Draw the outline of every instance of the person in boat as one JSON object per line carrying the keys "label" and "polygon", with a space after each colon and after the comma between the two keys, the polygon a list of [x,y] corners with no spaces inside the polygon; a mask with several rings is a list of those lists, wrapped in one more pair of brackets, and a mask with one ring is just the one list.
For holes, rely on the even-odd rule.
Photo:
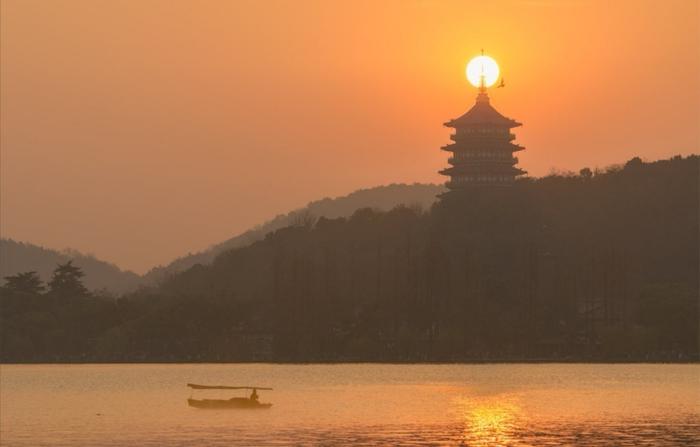
{"label": "person in boat", "polygon": [[258,398],[257,390],[254,388],[250,396],[250,400],[254,402],[258,402],[259,396]]}

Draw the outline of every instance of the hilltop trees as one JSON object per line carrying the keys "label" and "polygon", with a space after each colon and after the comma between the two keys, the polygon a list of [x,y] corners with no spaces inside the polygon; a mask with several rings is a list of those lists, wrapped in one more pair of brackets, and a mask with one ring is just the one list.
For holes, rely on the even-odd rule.
{"label": "hilltop trees", "polygon": [[18,273],[18,274],[5,277],[6,282],[4,287],[10,292],[27,293],[25,294],[37,295],[43,292],[45,288],[36,271],[28,271],[30,272]]}
{"label": "hilltop trees", "polygon": [[83,278],[85,287],[90,290],[105,289],[114,294],[122,294],[135,290],[142,282],[141,277],[133,272],[119,270],[117,266],[100,260],[92,256],[68,249],[61,251],[53,250],[25,242],[20,242],[9,239],[0,238],[0,284],[2,284],[2,278],[29,271],[36,271],[38,276],[45,281],[49,281],[57,265],[72,261],[72,265],[80,267],[85,274]]}
{"label": "hilltop trees", "polygon": [[[52,296],[63,298],[76,298],[85,297],[90,294],[84,285],[82,279],[85,276],[81,268],[73,265],[71,260],[64,263],[57,265],[53,272],[52,277],[48,284],[49,289],[48,294]],[[19,294],[39,295],[43,293],[46,289],[36,271],[29,271],[5,277],[4,292],[8,294]]]}
{"label": "hilltop trees", "polygon": [[84,275],[83,271],[78,267],[73,265],[71,260],[58,265],[54,271],[51,279],[48,284],[50,294],[56,296],[65,298],[76,297],[83,297],[89,293],[83,284],[82,279]]}

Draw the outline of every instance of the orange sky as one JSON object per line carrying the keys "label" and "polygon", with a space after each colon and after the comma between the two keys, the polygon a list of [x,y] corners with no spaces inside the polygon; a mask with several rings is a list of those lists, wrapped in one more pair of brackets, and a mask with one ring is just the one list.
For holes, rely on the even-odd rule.
{"label": "orange sky", "polygon": [[442,123],[463,113],[473,102],[476,92],[464,79],[464,64],[482,48],[499,62],[508,87],[491,92],[492,103],[504,114],[525,123],[515,133],[527,150],[518,154],[521,167],[538,177],[553,169],[574,170],[622,162],[636,155],[651,160],[676,154],[697,153],[700,142],[700,23],[698,1],[481,1],[431,2],[288,1],[56,0],[3,0],[1,14],[1,235],[57,248],[74,247],[138,272],[191,251],[196,251],[314,199],[345,194],[356,189],[395,182],[442,182],[437,171],[446,165],[447,154],[438,149],[450,140]]}

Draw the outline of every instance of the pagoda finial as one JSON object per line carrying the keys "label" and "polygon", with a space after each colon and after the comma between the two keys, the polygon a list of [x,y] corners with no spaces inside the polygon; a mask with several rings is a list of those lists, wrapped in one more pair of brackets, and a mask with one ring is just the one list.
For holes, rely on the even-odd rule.
{"label": "pagoda finial", "polygon": [[488,103],[489,102],[489,98],[487,92],[487,88],[483,85],[479,87],[479,92],[476,99],[476,102],[484,102]]}
{"label": "pagoda finial", "polygon": [[[482,63],[480,72],[479,81],[479,93],[476,99],[477,102],[489,102],[489,98],[487,92],[487,88],[485,78],[485,72],[483,63]],[[484,50],[482,47],[481,52],[481,56],[484,56]]]}

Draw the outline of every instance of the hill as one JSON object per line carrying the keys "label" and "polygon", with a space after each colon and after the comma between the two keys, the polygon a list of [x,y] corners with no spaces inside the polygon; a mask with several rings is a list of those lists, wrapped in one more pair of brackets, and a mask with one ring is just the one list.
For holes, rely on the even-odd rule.
{"label": "hill", "polygon": [[119,269],[116,265],[100,260],[90,255],[86,255],[74,250],[67,250],[59,251],[50,249],[24,242],[18,242],[11,239],[0,239],[0,278],[28,271],[36,271],[45,283],[49,280],[57,264],[73,260],[73,264],[81,268],[85,274],[85,284],[88,289],[93,290],[104,289],[115,295],[134,291],[142,281],[140,276],[132,272]]}
{"label": "hill", "polygon": [[3,293],[1,357],[5,361],[545,361],[698,361],[698,265],[699,156],[645,163],[638,159],[601,171],[519,180],[512,188],[474,190],[438,201],[429,211],[401,205],[385,212],[363,207],[348,217],[309,219],[303,217],[251,244],[222,252],[208,265],[196,265],[167,279],[159,288],[143,289],[119,300],[60,297],[48,300],[42,295]]}
{"label": "hill", "polygon": [[175,260],[166,266],[156,267],[143,276],[147,283],[156,284],[175,274],[183,271],[197,264],[208,265],[221,253],[232,249],[246,246],[256,241],[263,239],[267,233],[292,225],[296,222],[307,219],[348,217],[359,208],[369,208],[386,211],[400,204],[428,208],[436,201],[436,196],[445,190],[442,185],[424,184],[394,184],[358,190],[348,195],[335,198],[326,198],[311,202],[307,206],[276,217],[265,223],[220,243],[214,245],[204,251],[184,256]]}

